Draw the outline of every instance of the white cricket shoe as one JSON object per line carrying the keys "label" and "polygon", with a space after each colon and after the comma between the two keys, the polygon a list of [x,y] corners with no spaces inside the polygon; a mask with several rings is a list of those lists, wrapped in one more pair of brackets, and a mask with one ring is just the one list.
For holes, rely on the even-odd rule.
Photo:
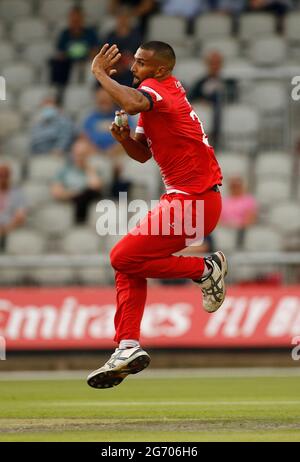
{"label": "white cricket shoe", "polygon": [[146,368],[150,362],[150,356],[138,345],[137,347],[125,349],[121,349],[117,348],[108,361],[100,368],[92,372],[87,378],[88,385],[95,388],[109,388],[119,384],[130,374],[135,374]]}
{"label": "white cricket shoe", "polygon": [[203,306],[206,311],[211,313],[214,312],[220,308],[225,298],[226,291],[224,279],[227,273],[228,269],[227,261],[225,256],[222,251],[217,251],[209,257],[205,258],[205,262],[212,268],[212,272],[208,277],[195,281],[200,287],[202,291],[203,297]]}

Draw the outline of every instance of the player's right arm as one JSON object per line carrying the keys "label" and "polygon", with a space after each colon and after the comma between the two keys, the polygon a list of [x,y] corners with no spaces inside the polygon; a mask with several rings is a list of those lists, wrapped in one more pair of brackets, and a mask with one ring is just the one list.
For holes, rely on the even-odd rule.
{"label": "player's right arm", "polygon": [[111,127],[111,132],[114,138],[119,142],[130,157],[135,160],[139,162],[144,163],[152,157],[151,152],[148,147],[145,135],[136,132],[134,139],[130,135],[130,126],[123,126],[119,127],[114,122]]}

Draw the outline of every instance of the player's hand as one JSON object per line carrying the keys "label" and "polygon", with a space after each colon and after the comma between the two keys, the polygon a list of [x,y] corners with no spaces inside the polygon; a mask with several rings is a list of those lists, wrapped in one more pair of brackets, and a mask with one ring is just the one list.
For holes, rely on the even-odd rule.
{"label": "player's hand", "polygon": [[96,77],[98,73],[100,73],[104,71],[107,75],[111,76],[117,72],[114,66],[119,60],[121,58],[121,54],[118,49],[117,45],[112,45],[110,48],[109,44],[105,44],[101,49],[99,53],[97,54],[93,60],[91,68],[92,72]]}
{"label": "player's hand", "polygon": [[113,122],[110,128],[112,136],[120,143],[130,138],[130,129],[129,125],[120,127],[118,126]]}

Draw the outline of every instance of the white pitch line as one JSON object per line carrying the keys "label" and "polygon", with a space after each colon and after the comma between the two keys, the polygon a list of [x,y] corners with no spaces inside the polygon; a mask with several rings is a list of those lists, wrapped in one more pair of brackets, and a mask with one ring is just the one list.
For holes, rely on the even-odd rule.
{"label": "white pitch line", "polygon": [[[272,368],[262,368],[255,367],[251,368],[197,368],[193,369],[189,368],[185,369],[149,369],[138,375],[134,376],[134,380],[139,379],[169,379],[206,378],[216,378],[271,377],[300,377],[300,367]],[[72,380],[76,379],[80,380],[84,380],[91,371],[83,370],[72,371],[68,370],[63,371],[59,371],[4,371],[0,372],[0,381],[21,380],[27,381],[34,380]],[[129,375],[128,379],[133,379]]]}
{"label": "white pitch line", "polygon": [[77,402],[76,401],[70,402],[53,402],[49,403],[39,402],[31,403],[34,405],[45,407],[95,407],[106,407],[115,406],[119,407],[162,406],[238,406],[255,406],[259,405],[268,406],[273,406],[300,405],[300,400],[269,400],[265,401],[244,400],[240,401],[140,401],[136,402],[132,401],[113,401],[107,402],[99,401]]}

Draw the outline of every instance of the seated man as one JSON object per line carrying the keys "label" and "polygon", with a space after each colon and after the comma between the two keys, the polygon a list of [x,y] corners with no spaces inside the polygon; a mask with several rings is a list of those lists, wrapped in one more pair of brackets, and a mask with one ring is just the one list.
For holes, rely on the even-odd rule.
{"label": "seated man", "polygon": [[50,61],[50,79],[53,84],[57,85],[60,90],[60,102],[62,98],[62,92],[65,86],[68,83],[73,64],[86,61],[93,58],[97,51],[99,46],[99,42],[98,37],[94,29],[85,25],[84,20],[84,15],[83,10],[79,7],[73,7],[70,12],[69,17],[69,22],[68,27],[61,32],[58,39],[56,47],[56,55]]}
{"label": "seated man", "polygon": [[223,56],[217,51],[212,51],[207,53],[204,59],[207,70],[205,76],[196,82],[189,92],[189,99],[194,103],[201,102],[212,105],[213,111],[213,128],[211,136],[212,142],[216,148],[219,145],[222,126],[222,111],[225,103],[232,103],[237,100],[238,94],[237,82],[233,79],[224,78],[222,75],[223,63]]}
{"label": "seated man", "polygon": [[72,120],[63,114],[57,105],[54,97],[49,97],[44,99],[31,130],[30,141],[31,154],[48,154],[63,155],[69,152],[69,150],[75,138],[76,131]]}
{"label": "seated man", "polygon": [[90,166],[89,161],[91,147],[88,141],[82,139],[75,142],[73,146],[71,162],[67,163],[63,169],[57,175],[52,186],[52,195],[56,200],[73,202],[75,218],[76,223],[82,223],[86,220],[88,208],[91,202],[96,200],[100,200],[103,182],[100,176],[96,170]]}
{"label": "seated man", "polygon": [[6,238],[9,233],[15,229],[22,226],[26,219],[26,208],[24,194],[19,190],[11,186],[11,171],[9,165],[0,164],[0,248],[2,251],[5,247]]}

